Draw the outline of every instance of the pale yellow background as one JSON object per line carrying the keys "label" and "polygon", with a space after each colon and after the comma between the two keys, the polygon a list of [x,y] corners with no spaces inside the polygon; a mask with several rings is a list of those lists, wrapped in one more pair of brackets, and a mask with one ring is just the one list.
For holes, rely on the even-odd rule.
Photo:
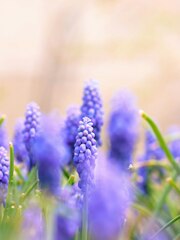
{"label": "pale yellow background", "polygon": [[129,88],[136,94],[140,107],[153,116],[159,123],[164,130],[170,125],[176,123],[180,125],[180,0],[174,0],[95,0],[7,0],[0,0],[0,112],[7,114],[9,132],[12,132],[15,119],[23,114],[26,103],[34,99],[39,103],[45,112],[56,107],[63,115],[69,104],[81,102],[83,82],[91,77],[99,80],[106,111],[106,117],[109,110],[109,101],[115,91],[122,88]]}

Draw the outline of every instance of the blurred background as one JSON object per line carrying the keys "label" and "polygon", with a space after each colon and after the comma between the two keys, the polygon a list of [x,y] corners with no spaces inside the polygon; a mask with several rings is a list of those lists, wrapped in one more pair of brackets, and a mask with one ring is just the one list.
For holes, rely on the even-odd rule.
{"label": "blurred background", "polygon": [[33,0],[29,1],[19,0],[0,0],[0,112],[5,113],[7,117],[9,132],[12,132],[16,118],[24,114],[24,110],[27,103],[32,100],[37,101],[45,113],[53,108],[59,109],[61,114],[65,113],[68,105],[81,103],[83,82],[93,77],[99,81],[107,116],[110,108],[109,102],[114,93],[119,89],[128,88],[137,96],[139,108],[143,109],[157,121],[163,130],[175,123],[180,125],[180,4],[180,0],[155,0],[93,0],[89,1],[79,0]]}

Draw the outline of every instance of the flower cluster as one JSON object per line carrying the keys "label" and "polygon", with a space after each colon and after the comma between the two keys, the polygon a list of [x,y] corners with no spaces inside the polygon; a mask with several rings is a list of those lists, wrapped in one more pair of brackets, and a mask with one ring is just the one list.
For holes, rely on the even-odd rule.
{"label": "flower cluster", "polygon": [[45,238],[45,223],[44,221],[42,212],[40,207],[35,203],[30,203],[30,206],[24,211],[22,225],[21,239],[32,240],[44,240]]}
{"label": "flower cluster", "polygon": [[90,188],[91,188],[94,182],[94,173],[95,163],[97,156],[97,149],[96,144],[95,135],[93,131],[93,124],[91,120],[89,118],[85,117],[79,122],[78,133],[76,139],[74,154],[74,163],[75,165],[80,178],[79,184],[78,184],[84,193]]}
{"label": "flower cluster", "polygon": [[[25,115],[25,121],[19,121],[14,130],[13,143],[10,147],[10,162],[7,151],[7,139],[4,133],[3,117],[1,118],[0,135],[0,226],[0,239],[39,240],[97,240],[138,239],[146,240],[153,239],[177,239],[179,235],[179,191],[178,165],[180,158],[180,141],[178,128],[172,129],[162,145],[158,128],[151,118],[144,111],[140,112],[142,117],[149,124],[153,131],[146,130],[140,158],[136,159],[135,153],[139,154],[141,149],[134,151],[139,134],[139,115],[135,100],[131,93],[123,91],[117,94],[112,103],[108,125],[107,148],[97,149],[101,144],[100,134],[103,123],[102,103],[97,85],[91,80],[84,89],[83,103],[81,109],[72,106],[68,111],[66,118],[59,115],[57,111],[53,111],[47,114],[40,113],[40,109],[36,103],[29,103]],[[166,152],[166,142],[174,157]],[[15,162],[13,155],[13,144],[14,148]]]}
{"label": "flower cluster", "polygon": [[[150,130],[148,130],[146,131],[145,142],[145,152],[143,156],[139,158],[139,162],[146,162],[152,159],[155,160],[159,160],[163,159],[165,155],[164,154],[163,150],[158,146],[157,140],[156,138]],[[141,167],[138,172],[139,178],[138,186],[144,194],[148,194],[150,192],[149,187],[148,181],[149,177],[149,169],[146,167]],[[162,174],[163,174],[161,168],[158,168],[159,173]]]}
{"label": "flower cluster", "polygon": [[31,148],[32,148],[32,145],[39,131],[40,125],[40,115],[41,115],[39,106],[34,102],[33,102],[29,104],[28,104],[26,109],[24,126],[23,133],[23,139],[27,150],[29,155],[29,169],[30,171],[35,164],[36,164],[33,156]]}
{"label": "flower cluster", "polygon": [[126,216],[126,212],[131,203],[130,188],[130,182],[128,176],[124,175],[124,173],[120,171],[117,171],[117,169],[109,163],[109,164],[105,165],[101,164],[99,168],[101,169],[97,170],[96,183],[95,187],[90,196],[88,204],[89,222],[89,227],[91,238],[96,240],[103,239],[110,240],[114,239],[118,239],[120,233],[124,225]]}
{"label": "flower cluster", "polygon": [[9,180],[9,158],[8,158],[6,149],[4,147],[0,147],[0,204],[4,203],[6,198],[8,186]]}
{"label": "flower cluster", "polygon": [[80,227],[80,212],[78,207],[77,207],[75,195],[71,188],[65,188],[61,193],[59,205],[55,216],[54,231],[54,240],[70,240],[74,238],[77,231]]}
{"label": "flower cluster", "polygon": [[122,91],[117,94],[113,100],[112,108],[109,121],[108,128],[108,132],[110,144],[109,155],[110,159],[114,160],[117,162],[119,162],[119,166],[124,169],[127,169],[132,162],[132,159],[133,153],[137,139],[138,135],[138,110],[135,104],[134,98],[130,93],[126,91]]}
{"label": "flower cluster", "polygon": [[23,162],[27,163],[29,158],[28,157],[28,153],[23,140],[23,136],[22,131],[24,126],[23,121],[19,120],[16,125],[15,127],[13,141],[14,150],[15,156],[17,161],[21,163],[22,162]]}
{"label": "flower cluster", "polygon": [[98,87],[96,82],[92,80],[90,80],[87,84],[84,89],[83,102],[81,109],[81,118],[86,117],[90,118],[93,124],[94,128],[95,138],[97,142],[97,146],[99,146],[102,144],[100,134],[101,134],[101,130],[103,123],[103,118],[102,101],[100,96]]}
{"label": "flower cluster", "polygon": [[55,116],[52,115],[48,116],[43,116],[41,123],[41,130],[36,138],[32,147],[34,158],[37,164],[38,170],[38,174],[40,183],[40,187],[45,190],[46,190],[52,194],[56,195],[59,193],[60,187],[61,168],[66,164],[66,159],[69,158],[64,144],[59,137],[59,119]]}
{"label": "flower cluster", "polygon": [[65,140],[70,149],[71,156],[71,160],[73,159],[74,149],[74,145],[76,140],[77,132],[78,127],[80,119],[80,111],[78,107],[74,106],[73,106],[68,109],[67,116],[65,122]]}

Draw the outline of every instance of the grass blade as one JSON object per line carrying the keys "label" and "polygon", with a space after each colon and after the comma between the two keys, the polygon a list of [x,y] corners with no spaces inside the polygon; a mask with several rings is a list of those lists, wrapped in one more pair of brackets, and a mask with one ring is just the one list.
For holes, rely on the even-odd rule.
{"label": "grass blade", "polygon": [[160,233],[171,225],[175,222],[180,219],[180,215],[177,216],[171,220],[161,228],[158,230],[159,231],[155,233],[152,237],[152,238],[149,239],[152,240],[156,238]]}

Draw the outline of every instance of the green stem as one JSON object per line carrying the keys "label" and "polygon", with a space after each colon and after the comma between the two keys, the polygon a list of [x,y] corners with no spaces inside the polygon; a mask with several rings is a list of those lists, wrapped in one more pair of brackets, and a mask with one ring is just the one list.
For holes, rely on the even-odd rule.
{"label": "green stem", "polygon": [[78,231],[75,236],[74,240],[79,240],[80,238],[80,232]]}
{"label": "green stem", "polygon": [[24,183],[25,179],[22,174],[19,168],[19,166],[18,168],[15,164],[14,167],[14,169],[20,179],[21,179]]}
{"label": "green stem", "polygon": [[62,168],[62,171],[65,177],[68,179],[70,178],[70,175],[68,171],[64,168]]}
{"label": "green stem", "polygon": [[75,176],[73,175],[71,175],[68,180],[67,183],[67,185],[74,185],[75,181]]}
{"label": "green stem", "polygon": [[[165,187],[163,192],[162,193],[162,194],[159,199],[156,206],[154,213],[154,217],[157,217],[162,207],[164,202],[165,202],[167,196],[171,190],[171,188],[172,188],[170,184],[168,183]],[[178,174],[175,172],[174,172],[172,177],[173,181],[177,178]]]}
{"label": "green stem", "polygon": [[21,203],[25,200],[36,186],[38,184],[38,180],[36,180],[28,189],[23,195],[21,199]]}
{"label": "green stem", "polygon": [[150,216],[151,214],[151,212],[146,208],[136,203],[135,202],[132,206],[133,208],[139,211],[145,216]]}
{"label": "green stem", "polygon": [[33,167],[28,176],[27,182],[26,180],[24,183],[22,189],[23,192],[26,192],[30,185],[36,181],[37,181],[38,177],[37,176],[37,167]]}
{"label": "green stem", "polygon": [[[172,165],[175,169],[173,172],[172,180],[175,181],[178,176],[180,172],[180,168],[178,164],[175,160],[170,151],[161,133],[157,126],[151,118],[146,114],[142,111],[140,111],[141,116],[146,120],[151,127],[153,131],[156,136],[160,146],[163,150],[167,158]],[[161,211],[163,205],[166,200],[167,195],[170,193],[172,186],[168,183],[165,187],[156,205],[156,207],[153,213],[153,216],[145,231],[146,232],[150,229],[154,221],[158,216],[160,211]]]}
{"label": "green stem", "polygon": [[176,183],[172,178],[168,178],[167,181],[176,191],[179,195],[180,193],[180,189],[178,185]]}
{"label": "green stem", "polygon": [[164,161],[150,160],[146,162],[142,162],[136,163],[133,167],[132,165],[132,169],[135,168],[133,169],[138,169],[144,167],[159,167],[157,166],[163,167],[169,169],[169,163],[168,165],[166,161]]}
{"label": "green stem", "polygon": [[156,238],[157,236],[158,235],[164,230],[167,228],[175,222],[180,219],[180,215],[177,216],[164,225],[163,227],[159,229],[159,231],[155,233],[152,237],[152,238],[149,239],[152,240]]}
{"label": "green stem", "polygon": [[8,190],[6,203],[7,207],[10,201],[10,199],[12,192],[11,192],[13,185],[14,180],[13,182],[14,170],[14,151],[12,143],[9,144],[10,150],[10,163],[9,178]]}
{"label": "green stem", "polygon": [[9,144],[10,150],[10,164],[9,179],[9,186],[10,188],[13,184],[14,170],[14,149],[12,143]]}
{"label": "green stem", "polygon": [[5,115],[2,115],[0,119],[0,127],[2,125],[6,117]]}
{"label": "green stem", "polygon": [[180,167],[178,163],[176,162],[167,145],[159,129],[155,123],[147,114],[142,111],[140,113],[142,117],[146,120],[151,127],[156,136],[159,143],[159,144],[163,150],[167,157],[167,158],[172,165],[176,170],[179,174],[180,172]]}

